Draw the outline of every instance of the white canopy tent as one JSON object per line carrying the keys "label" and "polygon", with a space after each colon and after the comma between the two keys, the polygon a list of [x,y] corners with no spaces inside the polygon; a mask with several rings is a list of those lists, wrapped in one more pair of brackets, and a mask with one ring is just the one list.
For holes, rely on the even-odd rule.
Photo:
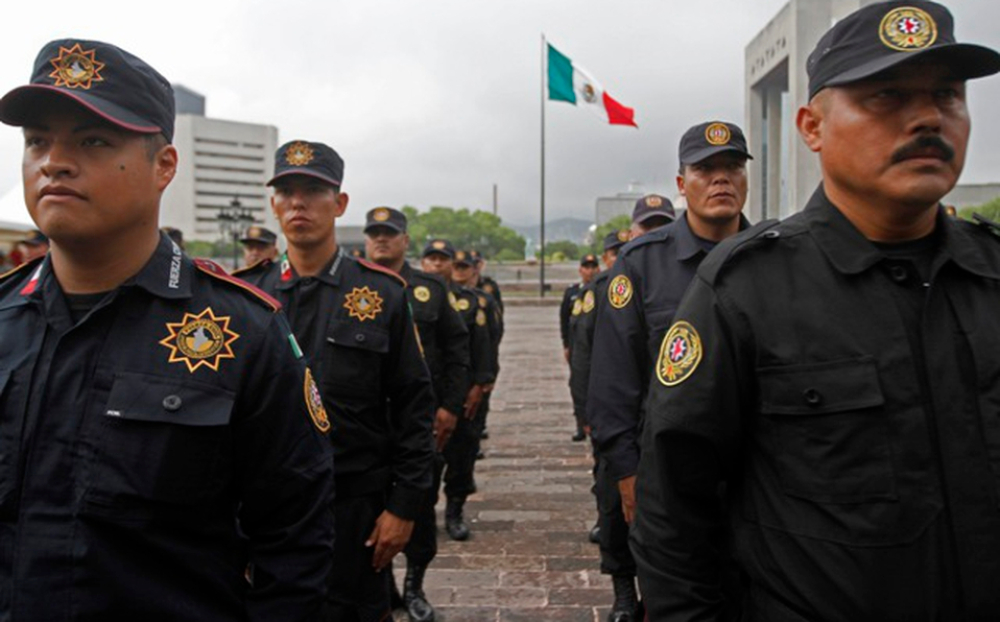
{"label": "white canopy tent", "polygon": [[24,239],[26,232],[36,228],[29,215],[23,199],[22,187],[18,184],[0,198],[0,243],[12,243]]}

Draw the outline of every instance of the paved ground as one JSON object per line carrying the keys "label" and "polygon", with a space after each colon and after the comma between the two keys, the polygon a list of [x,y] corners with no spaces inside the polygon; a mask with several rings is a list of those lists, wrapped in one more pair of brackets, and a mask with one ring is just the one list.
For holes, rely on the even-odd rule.
{"label": "paved ground", "polygon": [[[477,463],[476,477],[479,493],[469,498],[465,512],[474,536],[466,543],[451,542],[443,531],[443,498],[439,504],[439,554],[428,573],[425,588],[441,622],[581,621],[598,622],[605,620],[612,596],[609,578],[599,574],[598,547],[586,540],[596,516],[595,502],[590,492],[591,483],[589,443],[570,442],[574,428],[567,384],[568,374],[559,343],[557,307],[508,307],[501,357],[502,370],[488,423],[491,438],[483,443],[487,458]],[[398,611],[396,620],[408,619]]]}

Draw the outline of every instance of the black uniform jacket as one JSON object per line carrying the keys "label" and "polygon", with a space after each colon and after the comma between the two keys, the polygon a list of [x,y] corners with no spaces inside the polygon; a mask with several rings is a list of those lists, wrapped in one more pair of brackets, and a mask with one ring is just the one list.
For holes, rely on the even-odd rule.
{"label": "black uniform jacket", "polygon": [[491,346],[492,364],[494,372],[494,382],[500,371],[499,356],[499,351],[504,332],[504,324],[502,312],[496,300],[489,294],[478,288],[471,289],[475,295],[478,306],[485,314],[487,330]]}
{"label": "black uniform jacket", "polygon": [[498,358],[497,351],[492,339],[489,326],[489,318],[485,309],[481,309],[479,299],[474,290],[451,282],[450,287],[450,294],[449,299],[455,309],[461,315],[469,333],[470,345],[470,354],[472,369],[472,384],[491,384],[495,382],[498,370],[497,364]]}
{"label": "black uniform jacket", "polygon": [[570,344],[569,325],[573,307],[575,302],[578,298],[582,287],[582,283],[574,283],[565,289],[562,298],[559,309],[560,333],[562,343],[564,348],[570,348]]}
{"label": "black uniform jacket", "polygon": [[584,286],[579,297],[579,304],[575,305],[571,315],[570,326],[570,386],[575,412],[586,418],[586,406],[592,362],[593,341],[596,323],[600,306],[604,303],[609,271],[600,272],[589,284]]}
{"label": "black uniform jacket", "polygon": [[[587,405],[593,438],[603,458],[607,459],[609,472],[616,480],[635,475],[637,469],[639,432],[644,401],[657,350],[680,302],[699,265],[714,244],[696,237],[690,229],[686,216],[642,236],[624,246],[611,271],[601,307],[594,338],[593,358],[601,363],[600,367],[592,367]],[[747,228],[748,222],[741,217],[741,228]]]}
{"label": "black uniform jacket", "polygon": [[354,496],[384,490],[390,491],[385,508],[401,518],[412,520],[430,486],[433,451],[432,426],[435,404],[429,372],[421,354],[401,277],[377,265],[347,256],[339,247],[327,267],[314,277],[299,277],[284,255],[278,262],[239,272],[239,276],[260,287],[282,302],[294,331],[316,376],[334,427],[330,433],[337,469],[337,495]]}
{"label": "black uniform jacket", "polygon": [[[48,257],[0,278],[0,620],[311,620],[323,598],[332,550],[332,461],[328,442],[318,428],[329,428],[321,402],[277,303],[207,262],[193,263],[164,235],[147,265],[75,323]],[[254,565],[254,588],[243,578],[248,562]]]}
{"label": "black uniform jacket", "polygon": [[[940,240],[927,286],[865,239],[819,190],[803,211],[774,226],[756,228],[720,245],[702,265],[668,335],[658,371],[651,384],[637,495],[639,503],[634,548],[651,620],[713,619],[723,609],[718,588],[720,539],[724,537],[722,506],[727,507],[736,556],[750,580],[748,619],[782,622],[794,620],[988,621],[1000,615],[1000,240],[979,227],[939,215],[936,226]],[[902,312],[909,288],[923,289],[922,321],[911,344]],[[727,481],[725,506],[715,497],[720,479]]]}
{"label": "black uniform jacket", "polygon": [[470,383],[471,367],[469,348],[469,333],[460,315],[450,304],[447,284],[441,278],[412,268],[405,262],[400,274],[408,283],[407,296],[412,308],[424,354],[433,382],[438,405],[456,415],[461,414]]}
{"label": "black uniform jacket", "polygon": [[492,278],[488,276],[482,276],[480,280],[478,287],[495,299],[496,303],[499,308],[501,315],[504,313],[504,305],[500,288],[497,282]]}

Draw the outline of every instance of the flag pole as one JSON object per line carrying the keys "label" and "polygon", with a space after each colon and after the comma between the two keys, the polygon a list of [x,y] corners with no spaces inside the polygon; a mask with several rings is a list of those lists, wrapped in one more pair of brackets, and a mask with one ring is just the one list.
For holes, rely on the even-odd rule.
{"label": "flag pole", "polygon": [[540,297],[545,298],[545,178],[545,127],[546,73],[547,69],[546,62],[546,40],[543,32],[541,38],[541,50],[542,54],[541,71],[541,138],[540,161],[540,255],[540,273],[539,277]]}

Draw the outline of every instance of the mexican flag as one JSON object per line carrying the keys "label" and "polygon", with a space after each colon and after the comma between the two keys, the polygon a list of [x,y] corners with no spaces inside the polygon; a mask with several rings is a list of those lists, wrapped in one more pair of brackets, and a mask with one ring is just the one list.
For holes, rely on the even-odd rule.
{"label": "mexican flag", "polygon": [[634,109],[624,106],[609,96],[597,80],[551,45],[547,43],[548,75],[548,100],[563,101],[589,109],[603,118],[610,124],[637,126],[634,120]]}

